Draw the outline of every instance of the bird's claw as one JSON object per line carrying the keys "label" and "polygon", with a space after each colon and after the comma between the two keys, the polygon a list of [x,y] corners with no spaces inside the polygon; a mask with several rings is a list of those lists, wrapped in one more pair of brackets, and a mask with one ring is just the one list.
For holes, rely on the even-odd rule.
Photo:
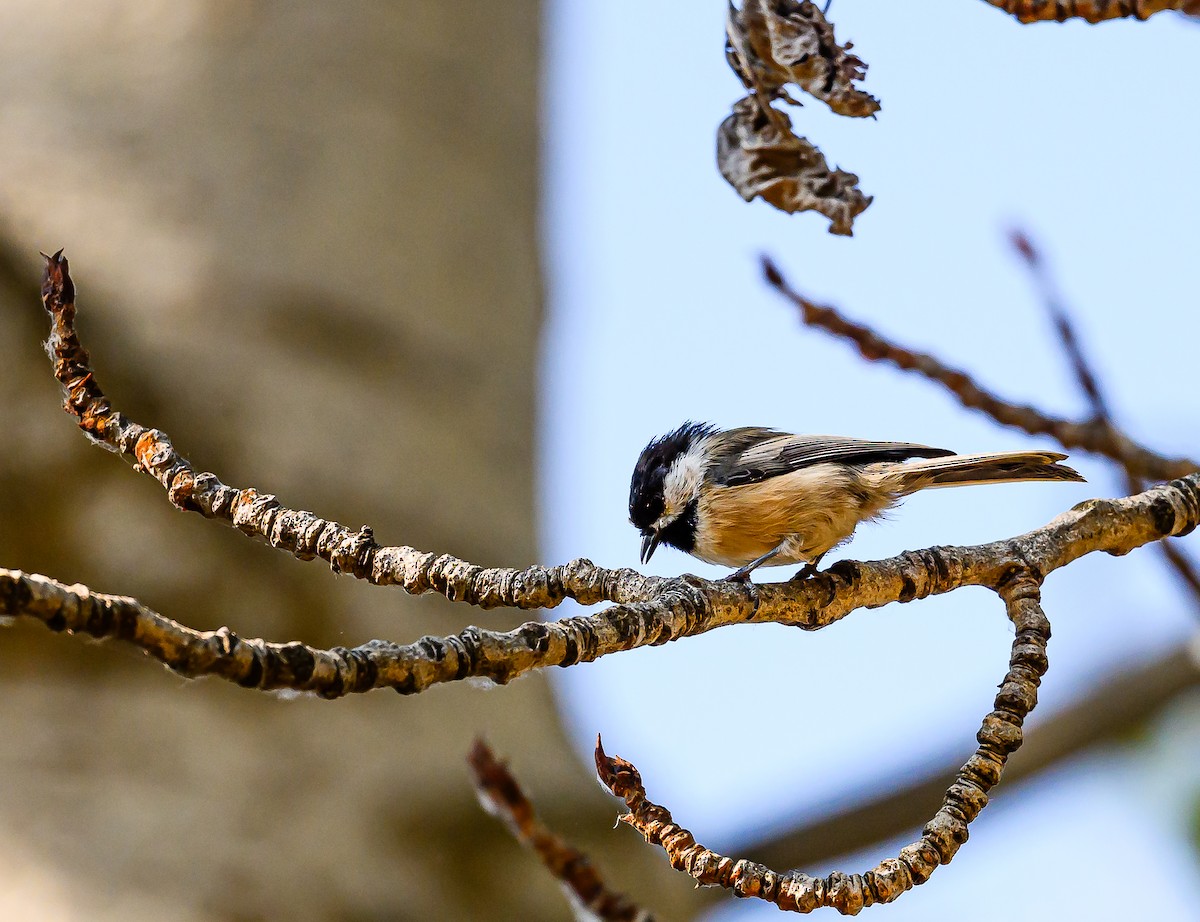
{"label": "bird's claw", "polygon": [[812,563],[807,563],[790,578],[789,582],[800,582],[810,578],[816,576],[819,572],[816,566]]}

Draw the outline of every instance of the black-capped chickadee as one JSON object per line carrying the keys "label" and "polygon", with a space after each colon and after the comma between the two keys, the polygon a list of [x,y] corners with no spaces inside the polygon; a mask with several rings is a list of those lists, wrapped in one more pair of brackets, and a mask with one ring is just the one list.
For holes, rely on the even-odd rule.
{"label": "black-capped chickadee", "polygon": [[642,451],[631,480],[630,521],[643,534],[641,560],[645,564],[662,542],[710,563],[739,567],[728,579],[744,580],[761,565],[807,564],[798,576],[813,572],[824,554],[849,539],[860,522],[877,518],[908,495],[927,488],[1024,481],[1085,481],[1074,469],[1057,463],[1067,456],[1056,452],[1030,451],[965,455],[913,443],[879,442],[824,435],[795,435],[756,426],[722,431],[709,424],[689,422],[652,442]]}

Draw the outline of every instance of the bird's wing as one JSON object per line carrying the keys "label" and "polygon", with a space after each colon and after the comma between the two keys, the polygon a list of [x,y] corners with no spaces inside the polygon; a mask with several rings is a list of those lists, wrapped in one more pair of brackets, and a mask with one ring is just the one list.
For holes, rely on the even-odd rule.
{"label": "bird's wing", "polygon": [[812,465],[830,462],[863,465],[884,461],[900,461],[915,457],[930,458],[952,455],[953,451],[912,443],[870,441],[830,435],[793,435],[766,429],[733,429],[716,436],[719,451],[713,452],[719,460],[711,466],[707,476],[714,482],[728,487],[758,482]]}

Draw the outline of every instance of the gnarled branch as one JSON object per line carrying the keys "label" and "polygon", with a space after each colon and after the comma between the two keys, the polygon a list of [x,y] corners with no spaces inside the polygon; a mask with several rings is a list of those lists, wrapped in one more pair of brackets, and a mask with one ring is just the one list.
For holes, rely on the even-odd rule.
{"label": "gnarled branch", "polygon": [[52,323],[48,345],[56,377],[65,391],[64,409],[76,418],[80,429],[95,442],[132,462],[135,469],[158,480],[176,508],[230,524],[246,535],[259,538],[303,561],[319,558],[328,562],[335,573],[349,574],[377,585],[397,585],[410,594],[434,593],[486,609],[502,607],[525,609],[553,608],[569,597],[584,604],[639,601],[655,596],[665,581],[627,569],[608,570],[581,559],[554,567],[533,566],[523,569],[481,567],[447,554],[436,554],[405,546],[381,546],[375,542],[372,528],[365,525],[356,530],[306,511],[287,508],[274,495],[254,489],[225,486],[214,473],[200,472],[176,450],[167,434],[124,418],[100,388],[75,326],[75,288],[62,250],[46,258],[42,298]]}
{"label": "gnarled branch", "polygon": [[[1044,722],[1026,742],[1021,758],[1006,772],[1008,782],[1040,772],[1084,747],[1123,733],[1156,711],[1183,691],[1200,683],[1200,666],[1190,642],[1149,663],[1108,678]],[[854,806],[749,844],[746,848],[766,864],[809,863],[856,850],[918,825],[924,807],[941,791],[954,768],[948,764],[898,789],[887,777],[878,779],[879,792]],[[1026,233],[1014,229],[1009,239],[1027,266],[1077,382],[1092,411],[1091,422],[1099,427],[1115,427],[1101,380],[1087,355],[1073,320],[1042,254]],[[1165,541],[1156,544],[1196,600],[1200,598],[1200,580],[1189,557],[1177,543]],[[1130,493],[1145,490],[1144,478],[1129,472],[1126,457],[1112,459],[1122,466]]]}
{"label": "gnarled branch", "polygon": [[[1192,643],[1182,643],[1157,659],[1110,675],[1067,706],[1026,732],[1020,756],[1005,768],[1005,786],[1030,778],[1087,748],[1125,736],[1182,693],[1200,686],[1200,662]],[[806,865],[856,851],[917,828],[954,773],[958,762],[947,759],[942,766],[900,786],[891,778],[882,778],[872,786],[877,791],[847,808],[746,844],[744,850],[766,865]]]}
{"label": "gnarled branch", "polygon": [[993,711],[985,717],[978,735],[979,747],[958,772],[935,816],[926,824],[920,839],[861,875],[836,872],[818,879],[799,871],[780,873],[756,862],[728,858],[700,845],[689,831],[674,823],[670,811],[648,800],[638,770],[626,760],[606,756],[598,737],[595,756],[599,779],[630,808],[620,819],[641,832],[647,841],[664,849],[672,866],[705,885],[718,885],[743,897],[755,897],[775,904],[783,910],[805,913],[828,906],[853,916],[869,905],[891,902],[912,887],[925,882],[939,865],[949,863],[968,836],[968,826],[988,803],[988,791],[997,784],[1009,755],[1021,745],[1023,720],[1036,704],[1038,686],[1047,667],[1046,648],[1051,626],[1039,606],[1039,585],[1033,573],[1018,569],[999,589],[1016,631],[1008,670],[996,697]]}
{"label": "gnarled branch", "polygon": [[1194,474],[1128,498],[1085,502],[1025,535],[983,545],[933,547],[871,562],[844,561],[805,581],[748,586],[688,577],[666,581],[655,599],[552,622],[528,622],[508,633],[470,627],[447,637],[425,637],[409,645],[374,641],[352,649],[319,650],[302,644],[244,640],[226,628],[203,633],[165,617],[128,598],[98,594],[41,577],[0,569],[0,614],[34,617],[51,628],[129,642],[187,677],[213,675],[257,689],[290,688],[332,698],[382,687],[413,695],[438,684],[480,677],[503,684],[536,669],[588,662],[624,650],[666,643],[736,624],[774,622],[816,631],[840,620],[853,611],[945,593],[967,585],[1000,587],[1016,567],[1042,578],[1086,554],[1099,551],[1117,555],[1168,536],[1190,533],[1200,522],[1200,474]]}
{"label": "gnarled branch", "polygon": [[[354,532],[310,514],[284,508],[271,496],[224,486],[214,475],[197,473],[162,433],[123,419],[100,389],[75,331],[74,287],[60,252],[48,258],[43,298],[54,323],[50,343],[57,378],[66,390],[66,406],[84,432],[159,480],[176,506],[228,522],[302,558],[320,556],[340,571],[414,592],[437,591],[454,600],[485,606],[549,607],[564,598],[619,601],[608,609],[551,623],[529,622],[507,633],[471,627],[449,637],[427,637],[407,645],[374,640],[353,649],[320,650],[303,644],[241,639],[227,628],[203,633],[152,611],[136,601],[13,571],[0,570],[0,614],[34,617],[52,629],[126,641],[185,676],[213,675],[256,689],[289,688],[331,698],[386,687],[411,695],[445,682],[480,676],[502,684],[535,669],[576,664],[640,646],[661,644],[735,624],[774,622],[816,631],[854,612],[979,584],[1000,591],[1019,630],[1009,673],[980,735],[980,751],[968,762],[920,841],[863,876],[834,875],[821,881],[801,874],[779,875],[753,863],[729,861],[702,848],[644,796],[632,765],[603,762],[613,789],[627,798],[638,826],[698,878],[771,899],[785,908],[804,910],[830,904],[846,912],[893,899],[951,858],[1020,737],[1020,723],[1035,701],[1049,628],[1037,604],[1037,589],[1049,573],[1097,550],[1119,555],[1160,538],[1188,533],[1200,523],[1200,472],[1123,499],[1088,501],[1025,535],[977,546],[928,548],[873,562],[843,561],[805,581],[753,586],[697,579],[652,579],[627,570],[606,570],[581,560],[563,567],[492,570],[408,548],[380,548],[367,528]],[[769,268],[773,281],[802,306],[805,315],[903,367],[912,367],[968,396],[973,383],[934,360],[893,346],[866,329],[795,296]],[[1173,464],[1142,448],[1143,463],[1161,471]],[[1138,452],[1123,450],[1121,457],[1138,459]]]}

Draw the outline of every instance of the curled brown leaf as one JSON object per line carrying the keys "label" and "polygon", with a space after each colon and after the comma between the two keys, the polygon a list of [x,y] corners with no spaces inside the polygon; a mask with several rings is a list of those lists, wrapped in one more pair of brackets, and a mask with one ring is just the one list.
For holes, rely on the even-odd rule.
{"label": "curled brown leaf", "polygon": [[797,136],[790,130],[790,121],[786,115],[770,107],[765,112],[756,96],[747,96],[735,103],[732,114],[721,124],[718,133],[718,166],[723,176],[747,202],[757,197],[788,213],[811,210],[830,218],[830,233],[851,236],[854,218],[869,206],[873,199],[859,190],[857,175],[830,168],[823,154],[806,139]]}
{"label": "curled brown leaf", "polygon": [[852,117],[867,117],[880,109],[879,101],[854,85],[865,77],[867,65],[850,51],[852,44],[839,45],[835,38],[833,26],[814,3],[791,0],[744,0],[740,9],[730,4],[726,18],[727,53],[731,65],[747,88],[756,91],[762,101],[780,96],[784,85],[790,83],[827,104],[837,114]]}

